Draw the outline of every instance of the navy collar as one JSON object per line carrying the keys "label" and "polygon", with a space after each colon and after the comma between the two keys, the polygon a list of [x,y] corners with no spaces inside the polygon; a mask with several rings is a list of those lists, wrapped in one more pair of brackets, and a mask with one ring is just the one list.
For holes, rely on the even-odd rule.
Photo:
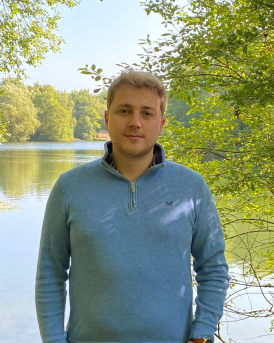
{"label": "navy collar", "polygon": [[[163,146],[158,143],[155,143],[153,152],[155,160],[154,165],[165,163],[165,154]],[[104,148],[105,152],[103,157],[102,160],[107,162],[111,167],[113,162],[111,155],[112,153],[112,143],[111,141],[107,141],[104,145]]]}

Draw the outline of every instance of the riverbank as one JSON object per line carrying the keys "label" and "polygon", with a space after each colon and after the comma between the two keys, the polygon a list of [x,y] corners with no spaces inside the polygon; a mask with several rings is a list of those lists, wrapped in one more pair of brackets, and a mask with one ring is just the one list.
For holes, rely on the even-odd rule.
{"label": "riverbank", "polygon": [[[108,132],[109,131],[103,130],[102,131],[96,132],[96,136],[93,141],[106,141],[110,140],[110,138]],[[2,143],[8,143],[6,142],[13,143],[20,143],[22,144],[30,142],[37,143],[42,143],[42,141],[32,140],[20,141],[11,141],[3,140],[0,142],[0,146],[2,141]],[[73,138],[75,139],[71,141],[43,141],[44,142],[59,143],[66,142],[64,143],[79,142],[90,142],[92,141],[88,141],[77,138]]]}
{"label": "riverbank", "polygon": [[10,203],[0,200],[0,212],[7,211],[16,210],[20,208],[19,206],[14,205],[11,203]]}

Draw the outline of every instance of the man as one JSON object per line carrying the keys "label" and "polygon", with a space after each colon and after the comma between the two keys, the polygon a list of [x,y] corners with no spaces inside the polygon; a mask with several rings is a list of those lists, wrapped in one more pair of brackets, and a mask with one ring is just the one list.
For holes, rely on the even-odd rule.
{"label": "man", "polygon": [[[36,281],[36,305],[41,335],[44,343],[139,342],[213,342],[217,324],[221,316],[228,283],[227,265],[224,256],[223,234],[212,196],[201,176],[183,166],[165,160],[163,147],[156,142],[165,122],[166,92],[162,83],[150,74],[130,70],[123,73],[113,82],[108,91],[105,121],[111,140],[105,144],[105,153],[103,158],[75,168],[61,175],[53,188],[48,201],[43,225]],[[194,268],[198,285],[196,302],[197,306],[194,321],[192,311],[191,253],[194,258]],[[65,286],[69,278],[70,306],[70,317],[64,332]]]}

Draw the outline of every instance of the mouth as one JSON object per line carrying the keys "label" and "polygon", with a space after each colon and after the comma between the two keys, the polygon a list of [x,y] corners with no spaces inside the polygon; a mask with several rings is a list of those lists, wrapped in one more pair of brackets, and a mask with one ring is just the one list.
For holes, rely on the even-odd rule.
{"label": "mouth", "polygon": [[135,135],[126,135],[126,137],[132,140],[136,141],[141,139],[142,137],[143,136]]}

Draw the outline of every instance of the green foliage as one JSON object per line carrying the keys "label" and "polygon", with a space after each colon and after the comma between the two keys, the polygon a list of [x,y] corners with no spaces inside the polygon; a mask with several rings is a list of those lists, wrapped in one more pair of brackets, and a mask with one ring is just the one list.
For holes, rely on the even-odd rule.
{"label": "green foliage", "polygon": [[[0,111],[0,143],[6,140],[8,136],[7,131],[7,127],[8,123],[7,122],[3,122],[2,118],[2,114]],[[4,89],[2,88],[4,87],[0,88],[0,98],[3,93],[4,95]]]}
{"label": "green foliage", "polygon": [[[37,111],[31,100],[30,94],[28,88],[21,83],[17,83],[11,79],[7,79],[2,83],[1,87],[5,92],[0,98],[0,111],[2,114],[2,119],[5,124],[6,129],[8,134],[7,139],[14,141],[21,141],[28,140],[35,131],[39,126],[39,122],[37,116]],[[2,129],[3,135],[6,131]],[[0,132],[1,135],[1,129]]]}
{"label": "green foliage", "polygon": [[21,141],[27,140],[64,141],[69,141],[74,140],[74,137],[83,140],[92,140],[96,139],[96,133],[104,124],[104,113],[106,106],[106,91],[102,92],[97,95],[90,94],[88,90],[74,91],[70,93],[63,91],[59,91],[48,85],[42,86],[37,83],[33,86],[26,86],[14,79],[10,78],[3,82],[0,91],[3,95],[0,99],[0,113],[3,113],[2,123],[0,127],[0,140]]}
{"label": "green foliage", "polygon": [[3,122],[1,116],[2,118],[2,114],[0,112],[0,143],[6,140],[8,136],[7,131],[7,127],[8,123],[5,123]]}
{"label": "green foliage", "polygon": [[[274,88],[272,54],[273,47],[272,43],[273,35],[273,8],[266,7],[254,8],[256,2],[239,0],[233,1],[225,1],[206,0],[192,1],[187,11],[173,4],[173,1],[157,1],[149,0],[144,3],[145,10],[161,14],[167,27],[173,23],[176,29],[169,29],[163,37],[154,44],[150,43],[149,36],[145,41],[147,48],[141,63],[148,70],[152,69],[164,78],[173,90],[174,89],[185,98],[199,94],[201,89],[211,92],[215,89],[226,102],[230,103],[236,110],[243,107],[258,103],[262,106],[274,101],[273,92]],[[149,57],[150,67],[146,61]],[[189,90],[194,93],[190,94]]]}
{"label": "green foliage", "polygon": [[[58,22],[61,16],[57,9],[59,4],[71,8],[79,4],[82,0],[0,0],[0,80],[2,75],[11,74],[15,77],[20,79],[26,77],[24,65],[38,66],[48,51],[56,52],[60,51],[60,45],[65,41],[53,32],[58,29]],[[0,119],[0,140],[4,137],[6,130],[6,126]]]}
{"label": "green foliage", "polygon": [[93,80],[98,81],[102,81],[102,84],[92,91],[95,93],[99,93],[102,90],[107,86],[109,86],[113,79],[102,75],[101,74],[103,70],[103,69],[100,68],[96,69],[96,67],[94,64],[89,67],[87,64],[84,68],[79,68],[78,71],[85,75],[90,75]]}
{"label": "green foliage", "polygon": [[79,91],[72,91],[70,95],[74,103],[73,113],[73,117],[77,120],[77,124],[75,130],[75,137],[80,139],[89,140],[93,140],[96,136],[96,130],[99,130],[101,127],[100,123],[102,116],[104,106],[97,96],[93,95],[87,90],[81,90]]}
{"label": "green foliage", "polygon": [[97,137],[96,136],[93,124],[91,118],[87,115],[83,115],[78,119],[74,134],[76,138],[83,140],[91,141],[95,139]]}
{"label": "green foliage", "polygon": [[62,91],[56,90],[56,98],[59,104],[64,108],[71,113],[72,113],[74,106],[74,102],[71,97],[70,94],[65,91]]}
{"label": "green foliage", "polygon": [[190,121],[194,118],[198,118],[200,117],[200,113],[196,113],[190,112],[191,106],[187,105],[186,101],[184,100],[180,100],[175,94],[173,97],[168,99],[167,108],[166,112],[168,117],[171,118],[171,117],[175,120],[183,124],[184,127],[189,127],[190,125]]}
{"label": "green foliage", "polygon": [[[69,141],[74,140],[73,132],[77,121],[72,116],[72,104],[67,93],[59,93],[50,85],[42,86],[36,84],[32,89],[32,96],[33,102],[38,111],[38,118],[41,124],[40,128],[35,133],[31,138],[35,140],[50,141]],[[60,102],[67,107],[66,108],[61,105]]]}
{"label": "green foliage", "polygon": [[45,55],[49,51],[60,52],[60,45],[65,41],[54,33],[57,28],[61,16],[57,9],[60,4],[64,5],[71,8],[79,4],[80,0],[2,0],[0,3],[0,73],[11,73],[19,77],[26,76],[24,70],[24,64],[35,66],[40,64]]}
{"label": "green foliage", "polygon": [[271,247],[271,249],[268,249],[266,252],[260,251],[260,255],[266,258],[267,260],[267,269],[271,271],[272,274],[274,270],[274,244],[272,244]]}

